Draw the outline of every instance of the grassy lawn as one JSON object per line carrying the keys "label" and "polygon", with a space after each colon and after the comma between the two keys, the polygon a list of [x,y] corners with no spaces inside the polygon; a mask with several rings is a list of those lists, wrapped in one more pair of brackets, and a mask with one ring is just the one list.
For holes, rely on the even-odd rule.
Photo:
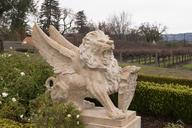
{"label": "grassy lawn", "polygon": [[192,70],[192,64],[186,64],[181,67],[188,70]]}
{"label": "grassy lawn", "polygon": [[[180,69],[174,68],[164,68],[152,66],[142,65],[134,64],[137,66],[141,67],[141,72],[140,70],[139,74],[146,75],[158,76],[163,77],[179,78],[190,79],[192,79],[192,70],[191,72],[192,68],[192,64],[190,64],[184,65],[183,69],[179,68]],[[119,64],[123,67],[130,64],[124,63]],[[132,65],[131,63],[130,65]]]}

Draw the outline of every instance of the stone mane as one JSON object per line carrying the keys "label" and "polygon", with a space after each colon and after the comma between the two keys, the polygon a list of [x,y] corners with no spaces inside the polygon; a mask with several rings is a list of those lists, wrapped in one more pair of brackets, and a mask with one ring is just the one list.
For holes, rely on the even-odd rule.
{"label": "stone mane", "polygon": [[[114,57],[113,53],[113,49],[112,49],[105,51],[103,51],[100,55],[99,53],[102,48],[103,47],[99,47],[98,44],[100,42],[107,42],[111,41],[108,36],[104,34],[105,33],[99,30],[98,31],[94,31],[87,34],[83,39],[83,41],[79,48],[80,50],[80,58],[84,63],[87,67],[94,69],[105,69],[104,72],[105,76],[108,81],[109,86],[108,87],[108,91],[112,93],[113,92],[117,90],[119,81],[120,81],[120,73],[121,69],[118,65],[117,61]],[[114,45],[113,43],[112,45]]]}

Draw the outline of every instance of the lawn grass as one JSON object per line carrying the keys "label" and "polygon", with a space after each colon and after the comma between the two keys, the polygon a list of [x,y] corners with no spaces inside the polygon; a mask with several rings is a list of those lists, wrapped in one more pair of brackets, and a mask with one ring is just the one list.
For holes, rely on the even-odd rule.
{"label": "lawn grass", "polygon": [[[192,71],[191,71],[192,69],[192,64],[188,64],[187,66],[189,67],[184,69],[178,68],[179,69],[175,68],[165,68],[153,66],[149,66],[145,65],[134,64],[134,65],[141,67],[141,69],[139,73],[139,74],[144,75],[148,75],[160,77],[178,78],[187,79],[191,79],[192,81]],[[118,64],[122,67],[123,67],[127,65],[133,65],[133,64],[123,63]],[[191,70],[188,69],[190,69],[191,67]]]}
{"label": "lawn grass", "polygon": [[182,65],[182,68],[190,70],[192,70],[192,64],[184,64],[186,65]]}

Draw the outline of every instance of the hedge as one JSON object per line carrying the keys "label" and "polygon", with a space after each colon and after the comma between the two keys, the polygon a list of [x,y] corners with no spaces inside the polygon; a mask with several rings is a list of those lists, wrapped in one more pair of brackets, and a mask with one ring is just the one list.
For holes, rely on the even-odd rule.
{"label": "hedge", "polygon": [[0,128],[32,128],[32,125],[28,124],[22,124],[11,120],[7,119],[0,118]]}
{"label": "hedge", "polygon": [[[187,123],[192,123],[192,88],[185,86],[177,84],[160,84],[152,82],[146,82],[140,81],[137,86],[133,100],[129,109],[136,111],[143,114],[147,114],[150,115],[167,117],[172,118],[176,120],[181,120]],[[115,105],[117,106],[118,94],[116,93],[110,96],[110,97]],[[85,99],[94,102],[97,106],[101,106],[101,104],[95,99],[86,98],[88,99]]]}
{"label": "hedge", "polygon": [[163,84],[176,84],[185,85],[187,86],[192,87],[192,80],[188,79],[177,78],[163,77],[154,76],[144,75],[139,75],[138,77],[138,81],[154,82],[156,83]]}
{"label": "hedge", "polygon": [[171,117],[175,119],[180,119],[185,122],[190,123],[192,123],[192,88],[186,86],[170,84],[159,84],[151,82],[139,82],[136,90],[134,98],[130,107],[130,109],[137,110],[135,111],[147,114],[155,115],[160,116],[158,115],[164,116]]}

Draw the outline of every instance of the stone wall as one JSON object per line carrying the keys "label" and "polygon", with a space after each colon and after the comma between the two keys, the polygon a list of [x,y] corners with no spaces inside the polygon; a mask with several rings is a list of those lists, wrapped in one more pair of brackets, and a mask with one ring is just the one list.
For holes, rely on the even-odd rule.
{"label": "stone wall", "polygon": [[28,45],[25,44],[25,45],[21,43],[23,42],[19,41],[3,41],[3,47],[5,51],[9,51],[7,50],[13,49],[17,51],[33,51],[36,49],[32,46]]}

